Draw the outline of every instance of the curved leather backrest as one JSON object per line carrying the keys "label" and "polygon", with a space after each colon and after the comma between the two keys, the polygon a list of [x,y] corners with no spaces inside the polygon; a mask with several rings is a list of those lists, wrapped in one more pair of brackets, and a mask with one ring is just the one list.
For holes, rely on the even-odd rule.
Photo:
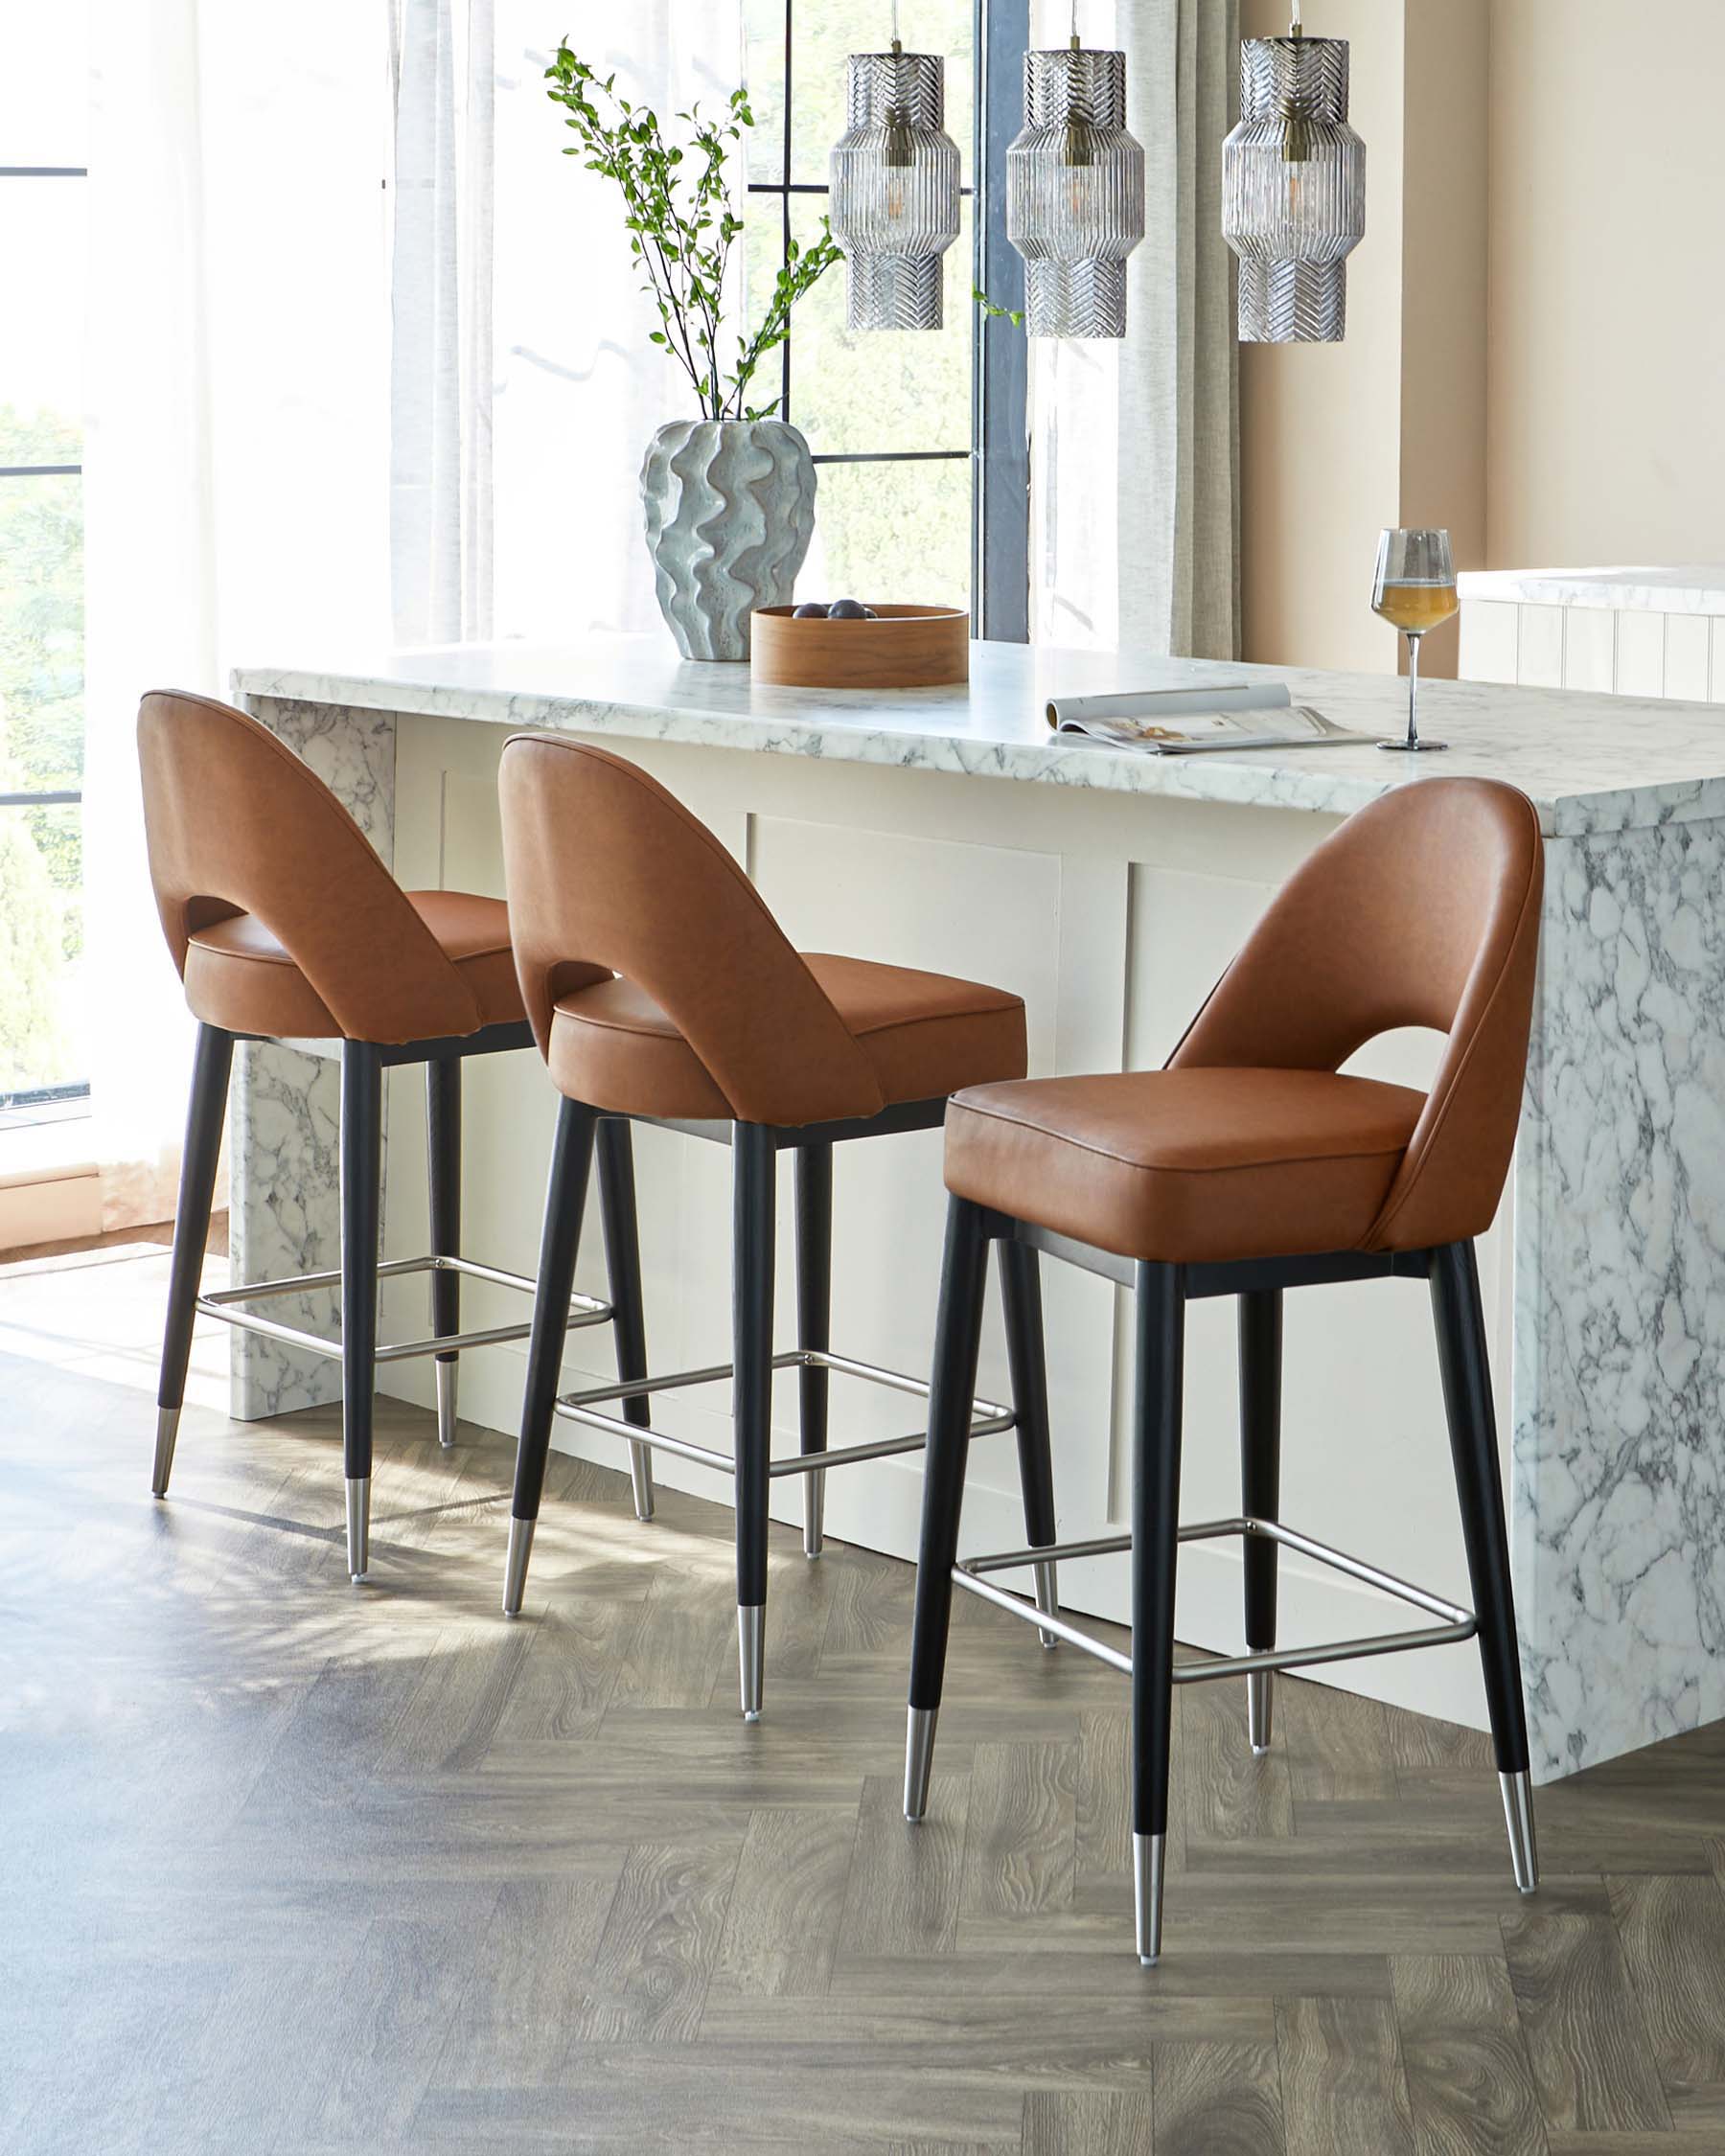
{"label": "curved leather backrest", "polygon": [[1349,817],[1289,879],[1187,1031],[1168,1067],[1217,1066],[1334,1070],[1371,1037],[1400,1026],[1435,1027],[1450,1036],[1437,1077],[1367,1248],[1414,1250],[1464,1239],[1488,1227],[1506,1178],[1520,1112],[1535,980],[1544,856],[1536,811],[1514,788],[1479,779],[1431,779],[1402,787]]}
{"label": "curved leather backrest", "polygon": [[506,744],[500,767],[500,799],[511,929],[523,998],[542,1051],[547,1047],[556,1000],[615,974],[633,983],[657,1004],[688,1042],[741,1121],[791,1126],[812,1119],[801,1104],[818,1097],[823,1114],[874,1114],[884,1104],[878,1082],[858,1044],[739,865],[706,828],[652,777],[618,756],[562,737],[522,734]]}
{"label": "curved leather backrest", "polygon": [[304,761],[252,718],[210,698],[152,691],[141,700],[138,733],[148,849],[158,911],[176,967],[184,975],[189,937],[200,928],[242,911],[256,917],[288,952],[347,1038],[387,1043],[476,1031],[481,1016],[472,994],[347,811]]}

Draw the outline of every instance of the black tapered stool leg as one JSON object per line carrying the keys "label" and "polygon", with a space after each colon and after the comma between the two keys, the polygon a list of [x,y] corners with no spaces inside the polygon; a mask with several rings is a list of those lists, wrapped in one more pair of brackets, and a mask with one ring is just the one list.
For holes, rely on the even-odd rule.
{"label": "black tapered stool leg", "polygon": [[[631,1125],[625,1117],[600,1117],[596,1133],[598,1179],[618,1380],[643,1380],[648,1372],[640,1255]],[[651,1521],[656,1508],[650,1449],[633,1441],[629,1446],[634,1511],[638,1520]],[[632,1395],[622,1401],[622,1418],[640,1429],[650,1428],[650,1404],[646,1395]]]}
{"label": "black tapered stool leg", "polygon": [[732,1125],[733,1228],[733,1394],[738,1624],[741,1707],[745,1720],[758,1720],[763,1698],[765,1605],[767,1597],[772,1337],[775,1252],[775,1146],[770,1128],[739,1122]]}
{"label": "black tapered stool leg", "polygon": [[[461,1244],[461,1064],[457,1057],[429,1059],[426,1067],[428,1172],[431,1253],[435,1256],[459,1256]],[[432,1336],[445,1339],[460,1331],[460,1279],[454,1271],[434,1269],[430,1274]],[[453,1353],[433,1358],[439,1443],[447,1449],[455,1444],[458,1356]]]}
{"label": "black tapered stool leg", "polygon": [[[1280,1290],[1258,1290],[1238,1296],[1238,1364],[1239,1367],[1242,1509],[1247,1518],[1275,1522],[1279,1518],[1282,1329],[1282,1296]],[[1270,1650],[1276,1644],[1277,1545],[1271,1537],[1247,1533],[1243,1546],[1245,1640],[1249,1650]],[[1273,1672],[1257,1671],[1247,1676],[1249,1742],[1254,1755],[1266,1754],[1272,1739]]]}
{"label": "black tapered stool leg", "polygon": [[1466,1242],[1442,1247],[1432,1253],[1430,1282],[1442,1384],[1492,1731],[1515,1879],[1519,1891],[1531,1893],[1538,1882],[1538,1869],[1524,1699],[1485,1330],[1473,1244]]}
{"label": "black tapered stool leg", "polygon": [[1172,1712],[1173,1659],[1182,1432],[1184,1310],[1184,1280],[1178,1266],[1141,1262],[1136,1267],[1136,1356],[1133,1433],[1132,1568],[1133,1670],[1132,1675],[1133,1836],[1138,1952],[1142,1965],[1156,1965],[1162,1948]]}
{"label": "black tapered stool leg", "polygon": [[342,1049],[340,1134],[341,1289],[344,1458],[348,1561],[352,1579],[361,1581],[368,1571],[373,1420],[377,1338],[381,1157],[382,1066],[375,1044],[346,1040]]}
{"label": "black tapered stool leg", "polygon": [[[1051,1546],[1057,1538],[1039,1257],[1035,1250],[1010,1239],[1003,1241],[1000,1252],[1002,1297],[1027,1541],[1034,1547]],[[1042,1560],[1033,1565],[1037,1606],[1049,1615],[1058,1612],[1057,1568],[1053,1560]],[[1058,1645],[1054,1633],[1039,1631],[1040,1643],[1047,1650]]]}
{"label": "black tapered stool leg", "polygon": [[[796,1157],[796,1272],[797,1344],[801,1350],[830,1350],[833,1146],[829,1143],[799,1148]],[[827,1451],[830,1372],[818,1365],[803,1364],[798,1370],[800,1451],[804,1456]],[[817,1470],[803,1475],[804,1556],[817,1559],[823,1548],[825,1472]]]}
{"label": "black tapered stool leg", "polygon": [[158,1412],[151,1487],[156,1498],[167,1496],[180,1417],[226,1110],[234,1036],[205,1023],[197,1032],[181,1170],[158,1393]]}
{"label": "black tapered stool leg", "polygon": [[562,1099],[548,1181],[515,1477],[503,1606],[506,1617],[518,1616],[544,1482],[594,1137],[595,1113],[585,1105]]}
{"label": "black tapered stool leg", "polygon": [[953,1196],[949,1207],[932,1365],[909,1682],[905,1790],[905,1818],[919,1822],[926,1812],[938,1711],[941,1701],[963,1490],[978,1356],[988,1250],[980,1207]]}

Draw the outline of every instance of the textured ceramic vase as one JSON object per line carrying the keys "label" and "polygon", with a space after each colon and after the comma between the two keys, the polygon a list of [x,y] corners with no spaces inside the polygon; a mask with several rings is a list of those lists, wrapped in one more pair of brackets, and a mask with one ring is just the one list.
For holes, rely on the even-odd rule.
{"label": "textured ceramic vase", "polygon": [[777,420],[677,422],[659,428],[646,454],[641,480],[647,539],[654,560],[658,605],[684,658],[747,662],[749,656],[750,617],[754,608],[789,604],[813,534],[816,474],[806,442],[796,427]]}

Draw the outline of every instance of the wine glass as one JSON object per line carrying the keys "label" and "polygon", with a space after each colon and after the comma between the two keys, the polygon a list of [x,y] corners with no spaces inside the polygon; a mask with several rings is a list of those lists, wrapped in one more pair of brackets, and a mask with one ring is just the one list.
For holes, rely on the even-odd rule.
{"label": "wine glass", "polygon": [[1449,533],[1443,530],[1385,529],[1379,539],[1372,600],[1373,611],[1406,634],[1409,648],[1409,722],[1406,739],[1380,740],[1376,745],[1382,749],[1414,751],[1444,749],[1447,743],[1419,738],[1417,728],[1418,658],[1421,636],[1455,616],[1459,606]]}

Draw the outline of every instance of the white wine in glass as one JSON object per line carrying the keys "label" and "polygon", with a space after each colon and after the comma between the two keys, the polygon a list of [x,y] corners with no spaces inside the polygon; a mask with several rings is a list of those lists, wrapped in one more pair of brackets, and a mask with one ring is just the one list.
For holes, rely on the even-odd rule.
{"label": "white wine in glass", "polygon": [[1418,657],[1421,636],[1455,616],[1459,605],[1449,535],[1443,530],[1387,529],[1380,535],[1372,598],[1372,610],[1406,635],[1409,643],[1409,724],[1406,738],[1379,741],[1379,748],[1406,751],[1438,750],[1448,744],[1419,738],[1417,727]]}

